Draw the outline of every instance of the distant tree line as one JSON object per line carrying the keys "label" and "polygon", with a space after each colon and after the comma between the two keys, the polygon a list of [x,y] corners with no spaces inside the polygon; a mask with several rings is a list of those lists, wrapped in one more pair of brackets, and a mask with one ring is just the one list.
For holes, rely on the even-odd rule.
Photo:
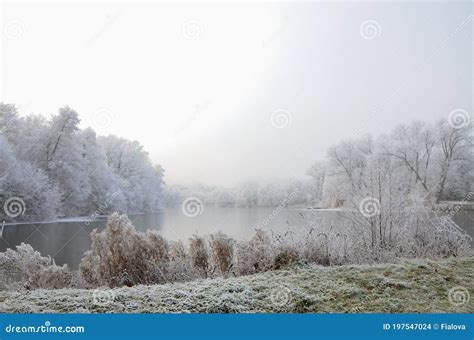
{"label": "distant tree line", "polygon": [[198,185],[187,186],[179,185],[169,185],[165,188],[164,197],[165,204],[170,207],[180,205],[186,198],[195,197],[202,201],[203,205],[221,207],[269,207],[299,205],[311,205],[318,198],[317,194],[319,190],[316,184],[311,180],[293,180],[267,180],[263,181],[251,180],[245,181],[234,187],[228,188],[216,186]]}

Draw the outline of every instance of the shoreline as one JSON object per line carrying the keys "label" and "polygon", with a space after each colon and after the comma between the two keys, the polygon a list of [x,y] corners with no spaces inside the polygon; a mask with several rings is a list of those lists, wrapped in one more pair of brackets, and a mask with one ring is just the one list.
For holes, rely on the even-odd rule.
{"label": "shoreline", "polygon": [[[65,217],[47,221],[32,221],[10,222],[5,222],[4,226],[26,225],[35,224],[71,223],[87,222],[87,221],[91,222],[102,221],[111,215],[98,215],[97,218],[91,220],[89,216]],[[435,207],[442,212],[447,211],[458,210],[455,212],[464,211],[474,211],[474,202],[456,201],[442,201]],[[295,205],[293,206],[284,207],[283,209],[309,211],[332,211],[337,212],[350,211],[350,209],[344,208],[336,208],[315,206]],[[273,206],[271,207],[218,207],[216,208],[228,209],[239,208],[243,209],[264,208],[278,208],[278,206]],[[125,213],[129,216],[152,214],[155,214],[159,212],[152,212],[148,213],[130,213],[132,214]],[[171,207],[163,207],[164,210]]]}

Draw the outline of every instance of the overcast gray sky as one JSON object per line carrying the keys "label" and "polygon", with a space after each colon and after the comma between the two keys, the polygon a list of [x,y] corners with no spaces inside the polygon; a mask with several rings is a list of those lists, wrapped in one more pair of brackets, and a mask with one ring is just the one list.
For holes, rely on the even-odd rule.
{"label": "overcast gray sky", "polygon": [[368,132],[376,134],[388,131],[397,124],[417,119],[433,121],[446,116],[454,109],[461,108],[472,114],[472,10],[470,0],[463,3],[423,2],[384,3],[371,2],[247,4],[126,4],[4,4],[2,12],[2,101],[17,104],[22,115],[34,113],[48,116],[67,104],[79,112],[83,127],[91,126],[100,134],[114,134],[141,142],[154,160],[166,169],[166,182],[187,184],[197,182],[230,186],[248,178],[304,177],[309,164],[323,157],[328,146],[342,139]]}

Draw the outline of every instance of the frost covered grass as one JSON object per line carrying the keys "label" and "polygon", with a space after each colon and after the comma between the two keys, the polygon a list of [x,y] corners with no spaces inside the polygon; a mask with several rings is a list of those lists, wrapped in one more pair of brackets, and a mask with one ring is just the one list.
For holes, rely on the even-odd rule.
{"label": "frost covered grass", "polygon": [[66,289],[48,290],[40,289],[27,292],[0,292],[0,312],[5,313],[325,313],[329,312],[348,313],[376,312],[387,313],[474,313],[474,299],[466,300],[464,304],[455,307],[448,298],[450,288],[462,286],[469,292],[474,292],[474,258],[452,258],[440,261],[422,260],[407,260],[397,264],[371,265],[348,265],[336,267],[327,267],[311,264],[295,263],[284,269],[233,278],[202,279],[190,282],[144,285],[99,290],[87,289]]}

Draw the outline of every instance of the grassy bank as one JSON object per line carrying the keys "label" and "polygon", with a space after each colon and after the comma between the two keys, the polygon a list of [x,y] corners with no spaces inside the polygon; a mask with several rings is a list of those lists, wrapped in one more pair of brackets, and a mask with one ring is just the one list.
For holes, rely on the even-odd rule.
{"label": "grassy bank", "polygon": [[338,312],[349,313],[372,312],[395,313],[424,312],[432,313],[439,312],[474,312],[474,303],[473,298],[458,307],[448,299],[448,292],[454,287],[463,287],[472,294],[474,290],[474,258],[452,259],[440,261],[419,260],[393,264],[362,266],[323,267],[314,265],[299,264],[286,269],[236,278],[200,280],[193,282],[99,290],[69,289],[53,290],[37,290],[29,292],[0,292],[0,312],[5,313],[109,313],[113,312],[136,313],[174,313],[178,312],[217,313],[228,312],[235,313],[260,312],[279,313],[315,313]]}

